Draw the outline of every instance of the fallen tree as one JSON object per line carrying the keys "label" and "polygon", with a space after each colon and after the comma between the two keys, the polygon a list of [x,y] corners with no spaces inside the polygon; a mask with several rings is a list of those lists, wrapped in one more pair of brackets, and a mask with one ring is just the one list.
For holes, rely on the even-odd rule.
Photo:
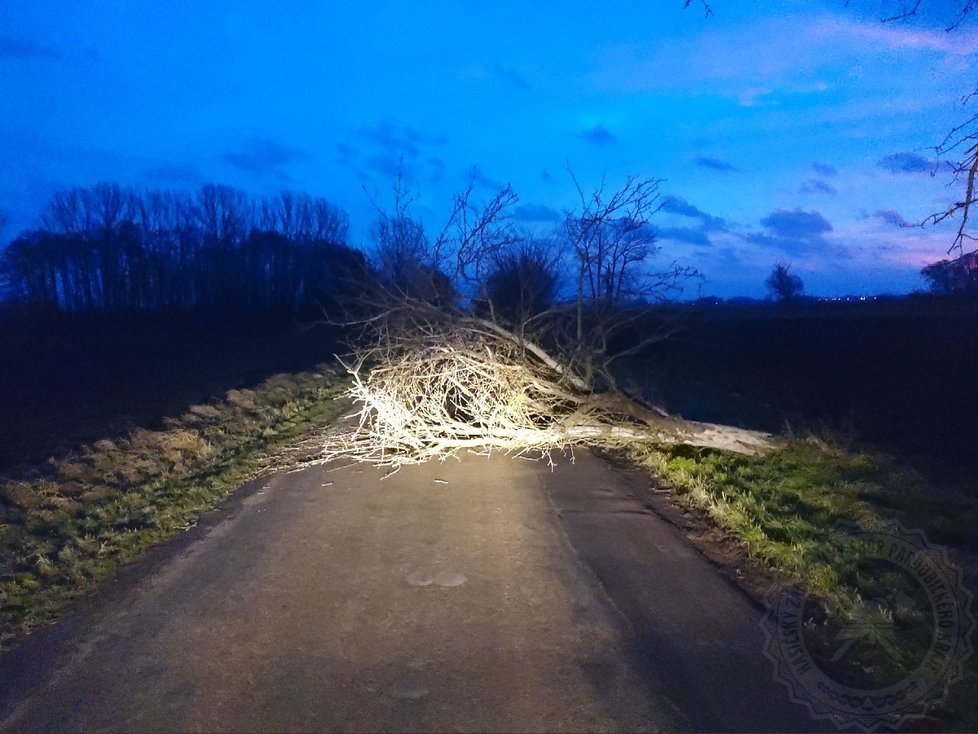
{"label": "fallen tree", "polygon": [[414,328],[387,330],[372,345],[360,349],[345,365],[354,382],[348,393],[358,407],[353,428],[334,437],[323,453],[326,459],[346,457],[392,467],[452,456],[462,450],[548,456],[550,451],[578,445],[614,446],[633,441],[691,445],[754,454],[772,447],[768,434],[727,426],[683,420],[616,391],[595,392],[584,380],[539,345],[491,321],[473,317],[449,318],[418,303],[411,306]]}
{"label": "fallen tree", "polygon": [[[734,427],[683,420],[625,394],[617,387],[610,364],[623,354],[634,353],[663,337],[659,330],[646,331],[642,319],[649,310],[621,305],[636,294],[635,266],[651,254],[654,238],[644,226],[657,195],[654,181],[633,181],[604,201],[599,190],[589,199],[582,196],[583,213],[567,216],[565,245],[576,257],[576,299],[507,321],[501,314],[515,312],[494,301],[484,284],[493,282],[490,263],[516,242],[527,252],[527,242],[500,225],[500,213],[516,198],[507,188],[481,210],[463,218],[452,248],[441,238],[429,249],[436,254],[454,253],[451,265],[423,258],[427,247],[419,227],[405,222],[405,208],[398,202],[395,217],[385,217],[382,233],[410,232],[410,248],[401,241],[382,242],[382,256],[398,277],[375,276],[376,287],[358,299],[358,312],[369,302],[369,316],[359,317],[360,335],[344,363],[353,381],[348,394],[358,407],[349,430],[332,437],[322,453],[325,460],[343,457],[392,467],[452,456],[463,450],[549,457],[550,451],[584,444],[610,446],[636,441],[694,445],[751,454],[771,448],[769,435]],[[643,294],[656,292],[689,272],[675,266],[664,274],[645,275]],[[469,214],[468,191],[456,203],[456,213]],[[457,304],[466,279],[472,296],[464,307]],[[612,351],[615,341],[627,345]]]}

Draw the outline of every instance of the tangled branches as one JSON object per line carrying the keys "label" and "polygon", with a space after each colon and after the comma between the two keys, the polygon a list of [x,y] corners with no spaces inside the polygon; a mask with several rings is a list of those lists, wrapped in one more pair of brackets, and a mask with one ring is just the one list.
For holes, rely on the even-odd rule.
{"label": "tangled branches", "polygon": [[[362,457],[385,464],[422,461],[452,454],[463,448],[482,450],[494,448],[522,453],[534,449],[545,450],[565,443],[560,424],[574,404],[575,396],[560,389],[539,359],[525,359],[529,353],[483,329],[454,327],[415,335],[383,350],[373,349],[349,368],[354,381],[350,395],[360,404],[359,427],[345,448]],[[374,361],[373,369],[364,377],[364,366]]]}
{"label": "tangled branches", "polygon": [[415,319],[414,329],[384,329],[372,347],[360,350],[348,368],[354,382],[348,394],[359,406],[357,427],[327,447],[326,458],[346,457],[392,467],[452,456],[463,450],[486,453],[496,450],[511,454],[548,456],[548,451],[583,444],[615,445],[624,441],[645,440],[711,446],[752,453],[768,446],[765,435],[739,429],[684,421],[639,404],[618,393],[593,393],[585,382],[540,347],[488,320],[471,317],[439,318],[433,310],[425,320]]}

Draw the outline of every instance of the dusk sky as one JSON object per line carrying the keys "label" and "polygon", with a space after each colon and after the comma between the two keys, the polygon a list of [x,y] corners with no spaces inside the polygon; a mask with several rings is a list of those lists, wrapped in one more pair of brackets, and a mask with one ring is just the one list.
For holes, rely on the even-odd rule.
{"label": "dusk sky", "polygon": [[921,289],[920,267],[947,256],[954,226],[902,229],[961,196],[931,150],[964,115],[959,99],[978,82],[978,39],[973,22],[947,34],[956,3],[924,1],[931,14],[900,23],[880,24],[882,2],[715,0],[709,19],[695,3],[684,11],[682,0],[522,2],[257,2],[81,0],[74,2],[29,1],[0,3],[0,207],[10,219],[3,241],[30,226],[53,191],[105,181],[182,190],[220,181],[259,195],[289,188],[325,197],[350,212],[352,244],[366,243],[375,213],[365,189],[386,205],[399,163],[420,196],[414,211],[432,231],[441,228],[452,193],[464,187],[474,166],[481,197],[510,182],[520,198],[519,219],[539,227],[576,202],[568,166],[587,189],[605,179],[612,188],[630,174],[663,179],[659,262],[696,266],[707,278],[685,295],[764,295],[764,280],[776,262],[790,262],[811,295],[867,294]]}

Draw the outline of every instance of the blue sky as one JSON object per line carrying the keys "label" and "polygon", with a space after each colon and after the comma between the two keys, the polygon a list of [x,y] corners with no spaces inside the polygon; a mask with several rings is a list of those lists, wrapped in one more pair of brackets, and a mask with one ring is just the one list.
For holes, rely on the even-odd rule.
{"label": "blue sky", "polygon": [[367,238],[374,212],[368,192],[385,205],[400,161],[420,196],[414,209],[431,229],[440,229],[452,193],[465,186],[474,166],[482,195],[508,181],[520,197],[519,217],[538,224],[576,201],[568,166],[585,187],[621,182],[629,173],[662,179],[663,210],[656,216],[663,265],[675,260],[699,268],[707,278],[687,295],[763,295],[763,281],[777,261],[790,262],[812,294],[903,292],[920,287],[919,267],[946,256],[954,223],[942,228],[900,228],[946,206],[959,192],[930,150],[963,115],[959,100],[978,83],[978,39],[973,22],[947,34],[943,29],[956,3],[923,0],[926,13],[908,23],[879,23],[891,1],[758,2],[717,0],[708,19],[695,4],[683,11],[682,0],[522,2],[252,2],[92,0],[0,4],[0,207],[11,219],[5,237],[36,224],[35,215],[54,190],[106,180],[143,186],[189,188],[217,180],[261,195],[289,187],[325,197],[350,212],[354,245]]}

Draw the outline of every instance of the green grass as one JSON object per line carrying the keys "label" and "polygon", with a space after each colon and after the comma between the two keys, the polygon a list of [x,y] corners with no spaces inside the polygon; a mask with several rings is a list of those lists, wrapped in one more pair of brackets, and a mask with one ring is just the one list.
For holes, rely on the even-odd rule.
{"label": "green grass", "polygon": [[832,549],[833,527],[840,522],[853,522],[868,530],[884,521],[897,519],[907,527],[924,529],[931,541],[972,552],[978,518],[978,506],[964,491],[933,485],[922,475],[879,452],[847,451],[815,438],[781,440],[779,449],[765,456],[747,456],[684,446],[667,448],[636,445],[630,451],[631,458],[671,483],[681,501],[707,513],[718,525],[743,541],[749,553],[797,580],[828,577],[824,584],[815,584],[811,590],[828,594],[835,588],[838,571]]}
{"label": "green grass", "polygon": [[[848,450],[813,437],[780,439],[778,449],[764,456],[746,456],[685,446],[665,447],[634,445],[627,452],[630,459],[666,482],[678,503],[703,515],[740,544],[745,553],[774,572],[782,580],[811,594],[820,609],[816,619],[827,657],[831,654],[828,642],[846,624],[880,621],[881,608],[871,602],[895,589],[912,597],[921,593],[914,580],[883,573],[887,570],[869,554],[856,553],[842,522],[872,532],[897,519],[909,530],[923,529],[931,542],[947,546],[955,562],[974,571],[975,529],[978,525],[978,507],[964,490],[936,486],[922,475],[879,452]],[[906,634],[898,640],[899,657],[888,659],[866,646],[860,653],[858,669],[837,671],[855,684],[895,679],[921,659],[929,641]],[[965,731],[978,724],[978,674],[969,668],[963,681],[952,688],[951,705]],[[922,598],[916,609],[928,607]]]}
{"label": "green grass", "polygon": [[252,390],[231,390],[221,399],[193,406],[180,417],[165,419],[161,430],[136,429],[123,439],[100,441],[13,480],[0,480],[0,648],[8,646],[23,631],[54,621],[72,599],[89,592],[120,565],[132,561],[143,551],[192,525],[199,516],[266,467],[274,453],[294,439],[331,422],[343,404],[335,399],[347,385],[332,368],[321,366],[314,371],[273,376]]}

